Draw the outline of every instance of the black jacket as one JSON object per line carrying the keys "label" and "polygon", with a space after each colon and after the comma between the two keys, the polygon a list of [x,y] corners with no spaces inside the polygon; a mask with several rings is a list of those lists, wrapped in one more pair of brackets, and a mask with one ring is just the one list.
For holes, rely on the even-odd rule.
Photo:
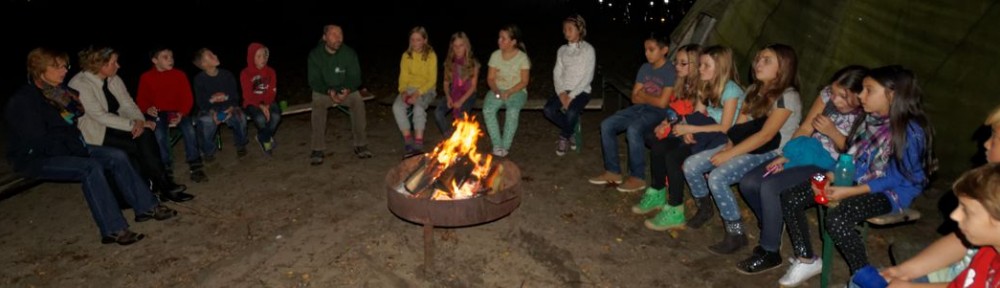
{"label": "black jacket", "polygon": [[40,89],[32,85],[25,85],[12,96],[5,107],[4,116],[9,131],[7,156],[15,171],[22,171],[32,162],[37,160],[55,156],[69,156],[88,157],[89,155],[81,134],[77,127],[69,123],[60,116],[59,110],[46,102]]}

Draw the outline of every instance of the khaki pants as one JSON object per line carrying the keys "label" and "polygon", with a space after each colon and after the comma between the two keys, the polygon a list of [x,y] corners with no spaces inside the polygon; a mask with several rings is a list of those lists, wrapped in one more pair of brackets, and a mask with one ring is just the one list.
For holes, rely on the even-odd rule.
{"label": "khaki pants", "polygon": [[365,105],[359,92],[355,91],[348,95],[342,103],[334,103],[329,95],[313,92],[312,95],[311,126],[312,124],[311,149],[317,151],[322,151],[326,149],[325,136],[327,125],[327,119],[328,109],[336,104],[349,107],[354,146],[363,146],[367,145],[366,132],[366,120]]}

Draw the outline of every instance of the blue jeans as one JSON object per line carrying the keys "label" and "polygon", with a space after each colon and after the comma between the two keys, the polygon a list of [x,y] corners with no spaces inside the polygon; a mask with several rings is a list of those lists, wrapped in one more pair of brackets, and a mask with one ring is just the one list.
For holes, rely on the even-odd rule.
{"label": "blue jeans", "polygon": [[[217,149],[215,142],[215,135],[219,126],[214,122],[216,115],[208,112],[200,112],[198,118],[198,122],[201,128],[202,138],[202,153],[207,156],[214,156]],[[235,146],[238,150],[244,150],[248,142],[247,131],[246,127],[247,123],[244,113],[241,109],[234,107],[229,118],[219,124],[225,124],[230,127],[233,131],[235,139]]]}
{"label": "blue jeans", "polygon": [[452,111],[454,110],[447,107],[447,100],[444,96],[436,102],[435,115],[436,124],[444,136],[446,138],[450,137],[454,129],[452,126],[453,121],[461,117],[463,113],[470,113],[474,104],[477,100],[474,94],[467,99],[457,111]]}
{"label": "blue jeans", "polygon": [[58,156],[39,159],[28,164],[22,172],[27,176],[42,180],[65,181],[81,181],[84,197],[88,204],[91,214],[99,229],[102,236],[107,236],[127,228],[128,224],[123,215],[113,192],[109,186],[105,173],[111,173],[119,188],[125,201],[129,203],[137,214],[144,212],[151,211],[158,203],[146,183],[138,174],[137,170],[131,165],[127,155],[123,151],[114,148],[97,146],[88,146],[91,157]]}
{"label": "blue jeans", "polygon": [[[185,150],[186,162],[189,164],[200,162],[200,151],[198,147],[198,137],[196,133],[194,123],[190,115],[185,115],[176,126],[177,129],[180,129],[183,139]],[[172,170],[172,157],[170,152],[171,148],[170,142],[168,112],[160,112],[156,120],[156,128],[154,133],[160,149],[160,155],[161,159],[168,170]]]}
{"label": "blue jeans", "polygon": [[618,155],[618,144],[617,135],[625,130],[628,149],[628,158],[629,174],[634,177],[644,179],[646,164],[646,148],[644,144],[644,134],[651,132],[654,127],[668,115],[668,109],[662,109],[649,105],[642,104],[630,106],[616,113],[601,122],[601,141],[603,153],[604,169],[609,172],[621,174],[620,161]]}
{"label": "blue jeans", "polygon": [[263,112],[258,106],[254,105],[246,107],[246,112],[253,121],[258,129],[257,140],[263,143],[272,140],[281,119],[281,113],[280,109],[276,103],[272,103],[267,107],[270,112],[270,122],[265,118]]}
{"label": "blue jeans", "polygon": [[583,92],[571,100],[567,109],[563,111],[561,102],[558,95],[549,98],[546,103],[543,110],[545,117],[558,127],[562,138],[569,139],[575,132],[575,127],[579,120],[580,115],[585,108],[590,99],[590,93]]}
{"label": "blue jeans", "polygon": [[[718,153],[725,145],[701,152],[691,156],[684,162],[683,167],[684,173],[692,194],[696,198],[706,197],[711,192],[722,217],[726,222],[736,222],[741,220],[739,208],[730,186],[741,180],[744,175],[752,169],[777,156],[777,152],[773,151],[761,154],[744,154],[732,158],[718,167],[714,166],[710,161],[711,157]],[[709,172],[707,184],[704,174]]]}

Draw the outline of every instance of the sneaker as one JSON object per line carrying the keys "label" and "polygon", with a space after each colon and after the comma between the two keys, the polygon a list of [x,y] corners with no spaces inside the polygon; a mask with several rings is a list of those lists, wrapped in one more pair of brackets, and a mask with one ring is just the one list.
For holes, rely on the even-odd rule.
{"label": "sneaker", "polygon": [[665,189],[655,189],[650,187],[645,189],[646,190],[642,198],[638,204],[632,207],[632,212],[636,214],[645,214],[658,209],[662,208],[666,203],[666,193]]}
{"label": "sneaker", "polygon": [[321,165],[323,163],[324,159],[324,155],[323,151],[315,150],[314,149],[311,153],[310,158],[310,165],[315,166]]}
{"label": "sneaker", "polygon": [[355,155],[360,159],[365,159],[374,157],[373,156],[373,155],[368,149],[366,146],[355,146],[354,151]]}
{"label": "sneaker", "polygon": [[503,148],[495,147],[497,148],[493,148],[493,150],[492,154],[497,157],[507,157],[505,156],[509,155],[509,150]]}
{"label": "sneaker", "polygon": [[622,183],[616,189],[621,192],[632,192],[639,191],[646,188],[646,184],[643,180],[636,177],[630,176]]}
{"label": "sneaker", "polygon": [[196,170],[191,171],[190,180],[196,183],[208,182],[208,178],[206,174],[201,170]]}
{"label": "sneaker", "polygon": [[612,184],[618,184],[622,183],[622,176],[619,174],[606,171],[600,175],[596,177],[588,179],[588,181],[593,184],[601,185]]}
{"label": "sneaker", "polygon": [[144,213],[135,215],[134,222],[143,222],[154,219],[158,221],[166,220],[171,218],[179,214],[175,210],[163,205],[157,205],[151,210]]}
{"label": "sneaker", "polygon": [[781,266],[782,260],[779,252],[773,252],[765,250],[760,246],[756,246],[753,251],[752,255],[748,258],[741,261],[736,264],[736,267],[739,272],[748,275],[752,275],[767,271]]}
{"label": "sneaker", "polygon": [[686,221],[685,217],[684,206],[683,204],[676,206],[672,206],[668,204],[664,204],[660,212],[652,218],[645,220],[644,224],[649,229],[656,231],[663,231],[679,227],[684,226]]}
{"label": "sneaker", "polygon": [[815,257],[812,263],[805,263],[798,259],[794,259],[791,266],[785,274],[784,276],[779,279],[779,284],[785,287],[795,287],[801,284],[810,278],[821,273],[822,269],[822,262],[820,257]]}
{"label": "sneaker", "polygon": [[577,151],[578,149],[578,147],[575,141],[568,141],[569,143],[569,149],[573,151]]}
{"label": "sneaker", "polygon": [[556,155],[560,156],[564,156],[568,148],[570,140],[566,139],[567,138],[560,137],[558,141],[557,142]]}
{"label": "sneaker", "polygon": [[884,287],[889,286],[887,282],[879,273],[877,269],[870,265],[866,265],[854,273],[854,274],[851,278],[850,284],[853,284],[859,287]]}

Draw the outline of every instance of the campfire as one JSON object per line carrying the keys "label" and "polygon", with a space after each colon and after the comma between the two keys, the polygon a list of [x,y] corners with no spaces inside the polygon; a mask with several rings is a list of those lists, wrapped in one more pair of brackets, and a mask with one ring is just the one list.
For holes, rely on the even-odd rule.
{"label": "campfire", "polygon": [[492,155],[478,153],[477,148],[478,139],[482,133],[474,117],[470,117],[466,114],[462,119],[456,120],[454,124],[455,132],[447,139],[438,145],[429,153],[420,156],[419,165],[401,182],[396,190],[416,198],[425,198],[429,197],[433,200],[455,200],[466,199],[486,195],[498,190],[502,183],[503,165],[499,165],[493,161]]}

